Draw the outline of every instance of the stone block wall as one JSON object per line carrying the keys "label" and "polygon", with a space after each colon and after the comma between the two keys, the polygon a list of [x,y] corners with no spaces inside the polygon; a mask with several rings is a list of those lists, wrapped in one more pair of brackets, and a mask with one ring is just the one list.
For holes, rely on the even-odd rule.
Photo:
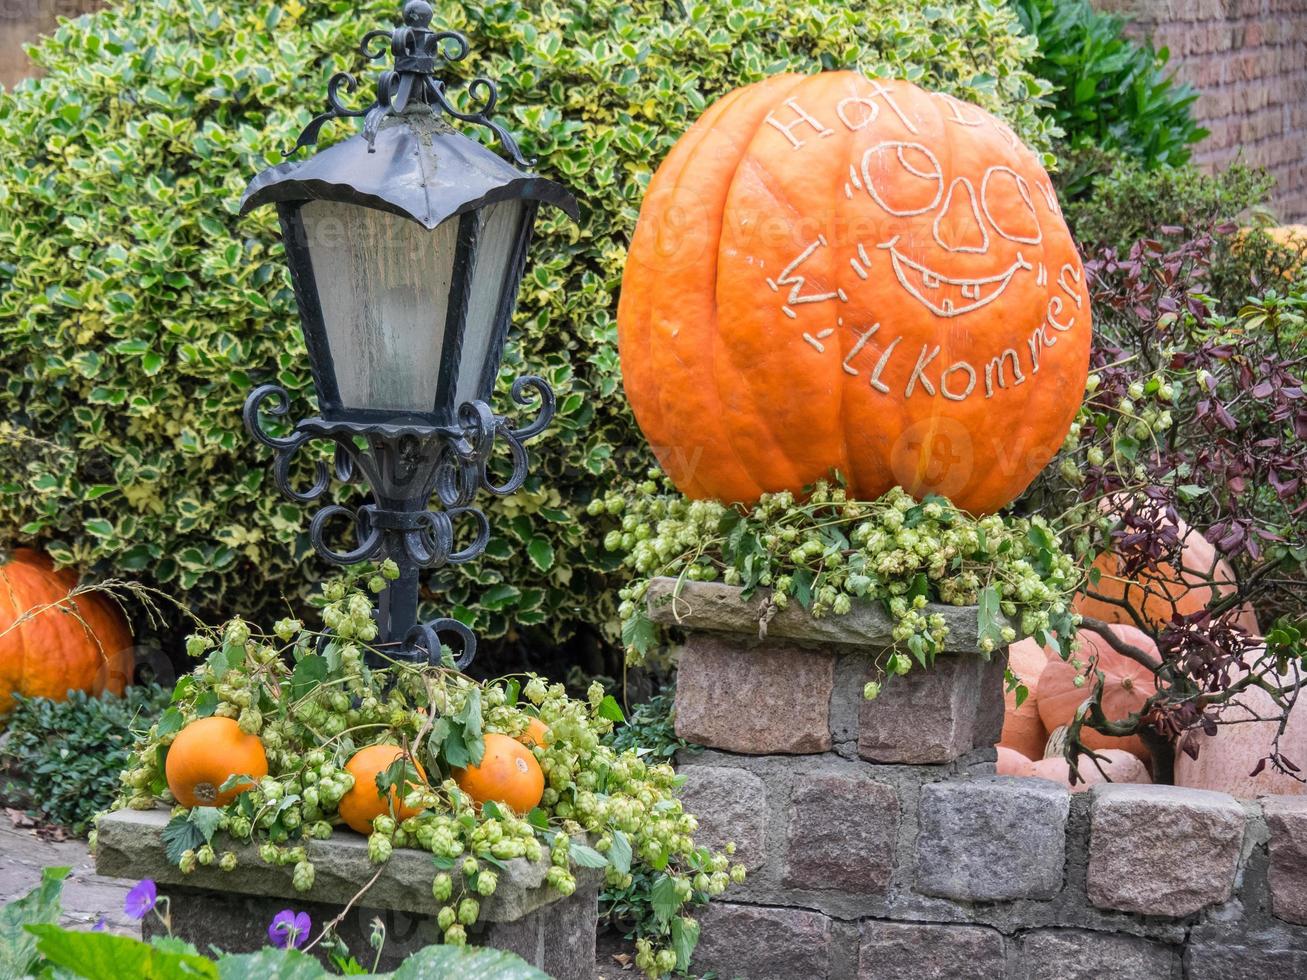
{"label": "stone block wall", "polygon": [[1047,780],[999,777],[992,774],[1001,708],[1002,659],[986,664],[975,651],[976,611],[938,607],[950,619],[953,653],[939,657],[934,670],[891,680],[875,702],[861,702],[861,686],[886,644],[888,622],[873,608],[814,622],[795,609],[771,614],[761,597],[747,603],[726,586],[691,582],[672,603],[672,582],[651,587],[651,616],[685,630],[677,688],[677,731],[707,748],[678,758],[687,808],[699,817],[701,838],[717,846],[733,841],[750,877],[705,911],[694,970],[757,980],[1099,980],[1286,980],[1307,977],[1307,798],[1240,801],[1223,794],[1163,786],[1105,785],[1077,795]]}
{"label": "stone block wall", "polygon": [[1265,168],[1277,178],[1274,206],[1285,223],[1307,221],[1307,41],[1307,0],[1093,0],[1097,8],[1131,17],[1134,32],[1169,50],[1176,73],[1201,93],[1195,107],[1197,118],[1212,134],[1196,148],[1195,161],[1206,167],[1220,168],[1239,158],[1249,164]]}

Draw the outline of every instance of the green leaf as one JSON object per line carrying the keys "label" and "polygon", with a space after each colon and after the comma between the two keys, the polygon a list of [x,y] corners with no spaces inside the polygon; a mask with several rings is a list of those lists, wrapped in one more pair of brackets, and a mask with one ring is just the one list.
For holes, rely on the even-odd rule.
{"label": "green leaf", "polygon": [[37,949],[50,963],[86,980],[121,980],[128,977],[138,980],[173,980],[186,977],[219,978],[218,968],[212,961],[196,954],[161,949],[134,938],[103,932],[74,931],[53,925],[31,925],[26,928],[37,937]]}
{"label": "green leaf", "polygon": [[328,672],[326,660],[318,654],[309,654],[302,658],[296,665],[291,677],[290,686],[292,696],[297,700],[312,692],[326,677]]}
{"label": "green leaf", "polygon": [[611,695],[605,695],[601,701],[597,708],[597,715],[600,717],[619,724],[625,722],[625,716],[615,698]]}
{"label": "green leaf", "polygon": [[617,830],[612,833],[612,843],[607,855],[609,864],[620,874],[626,874],[630,873],[633,854],[631,844],[623,831]]}
{"label": "green leaf", "polygon": [[516,955],[507,951],[485,948],[432,945],[408,956],[392,976],[392,980],[550,980],[549,975],[532,966]]}
{"label": "green leaf", "polygon": [[215,807],[197,806],[192,809],[189,815],[189,821],[199,830],[205,843],[211,843],[214,834],[218,827],[222,814],[221,810]]}
{"label": "green leaf", "polygon": [[175,707],[169,707],[161,716],[157,724],[157,735],[162,738],[180,731],[183,721],[183,717],[180,711]]}
{"label": "green leaf", "polygon": [[687,917],[677,916],[672,922],[671,931],[673,948],[677,956],[676,971],[683,972],[688,970],[693,952],[697,945],[700,934],[700,928],[699,923]]}
{"label": "green leaf", "polygon": [[533,564],[542,572],[548,571],[554,565],[554,550],[548,539],[541,537],[533,537],[527,546],[527,552]]}
{"label": "green leaf", "polygon": [[528,823],[537,829],[546,830],[549,828],[549,815],[547,811],[540,807],[534,807],[527,816]]}
{"label": "green leaf", "polygon": [[664,873],[657,876],[650,892],[650,899],[655,914],[661,922],[666,923],[677,913],[682,904],[674,879]]}
{"label": "green leaf", "polygon": [[608,859],[591,847],[574,841],[569,845],[569,853],[572,861],[579,866],[590,868],[605,868],[608,864]]}
{"label": "green leaf", "polygon": [[1004,644],[1001,631],[1007,623],[1001,612],[1001,600],[995,587],[991,585],[981,591],[979,598],[978,621],[978,639],[983,640],[987,638],[993,642],[995,650],[1001,648]]}
{"label": "green leaf", "polygon": [[314,957],[294,949],[283,950],[266,948],[254,953],[223,956],[217,963],[218,977],[222,980],[253,980],[257,978],[275,978],[279,980],[315,980],[331,976]]}
{"label": "green leaf", "polygon": [[179,865],[184,852],[198,848],[206,842],[202,830],[189,820],[188,815],[179,815],[173,817],[166,826],[161,835],[164,843],[166,856],[172,864]]}
{"label": "green leaf", "polygon": [[813,596],[812,592],[815,576],[811,570],[804,568],[799,568],[791,576],[791,593],[805,610],[811,608]]}
{"label": "green leaf", "polygon": [[43,869],[41,882],[24,896],[0,908],[0,976],[6,979],[30,976],[38,958],[36,938],[24,927],[41,924],[56,924],[62,914],[61,901],[63,882],[71,870],[66,867],[52,867]]}
{"label": "green leaf", "polygon": [[621,632],[621,638],[624,646],[634,648],[637,652],[642,654],[650,652],[657,644],[658,636],[657,627],[649,617],[643,608],[637,608],[634,614],[622,623]]}

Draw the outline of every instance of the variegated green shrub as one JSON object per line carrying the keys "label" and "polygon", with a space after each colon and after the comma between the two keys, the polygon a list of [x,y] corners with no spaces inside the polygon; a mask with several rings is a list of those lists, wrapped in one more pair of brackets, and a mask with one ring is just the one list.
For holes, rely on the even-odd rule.
{"label": "variegated green shrub", "polygon": [[[305,509],[280,499],[268,477],[268,458],[241,430],[239,407],[252,384],[274,379],[292,391],[297,416],[312,411],[311,389],[272,215],[234,216],[245,181],[278,157],[323,101],[327,76],[360,65],[353,47],[364,31],[396,20],[399,1],[120,0],[104,11],[65,25],[33,52],[48,74],[0,97],[0,437],[0,540],[42,543],[61,562],[138,577],[183,596],[203,616],[280,604],[324,571],[305,547]],[[841,67],[904,76],[984,104],[1005,116],[1034,144],[1047,147],[1049,132],[1036,113],[1046,87],[1023,68],[1035,52],[1005,3],[812,0],[779,7],[764,0],[544,0],[437,4],[436,22],[468,33],[474,55],[464,67],[499,78],[506,119],[545,174],[569,184],[583,204],[579,227],[549,216],[540,228],[504,376],[534,370],[561,392],[558,422],[536,448],[533,480],[523,493],[490,507],[496,537],[483,561],[432,581],[458,613],[492,636],[516,626],[543,626],[557,638],[576,620],[615,622],[607,575],[617,563],[585,507],[596,491],[642,475],[650,460],[632,423],[620,389],[613,317],[626,246],[650,172],[708,102],[732,88],[779,71]],[[327,133],[337,139],[350,124],[337,122]]]}

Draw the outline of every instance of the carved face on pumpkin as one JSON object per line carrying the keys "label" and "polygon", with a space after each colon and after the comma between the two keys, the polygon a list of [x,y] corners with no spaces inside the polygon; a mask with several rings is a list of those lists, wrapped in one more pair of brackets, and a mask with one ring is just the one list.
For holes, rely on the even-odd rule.
{"label": "carved face on pumpkin", "polygon": [[764,491],[802,488],[838,469],[858,498],[875,497],[897,483],[917,494],[942,493],[967,510],[994,511],[1020,493],[1061,444],[1080,402],[1088,361],[1090,314],[1084,274],[1045,170],[1008,126],[976,106],[902,82],[869,80],[851,71],[812,76],[785,75],[733,92],[712,106],[674,148],[651,182],[632,244],[618,312],[624,383],[638,421],[675,484],[689,495],[750,502]]}

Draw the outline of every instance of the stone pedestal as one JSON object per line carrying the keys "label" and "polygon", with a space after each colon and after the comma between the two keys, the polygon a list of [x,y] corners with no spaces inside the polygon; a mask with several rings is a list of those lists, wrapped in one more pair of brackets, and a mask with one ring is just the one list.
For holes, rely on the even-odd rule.
{"label": "stone pedestal", "polygon": [[687,582],[673,599],[675,582],[659,579],[650,588],[650,616],[685,633],[677,680],[676,731],[706,749],[679,758],[685,806],[700,819],[699,837],[717,847],[733,840],[750,878],[707,908],[692,969],[723,978],[855,980],[1067,980],[1104,976],[1125,980],[1234,977],[1231,964],[1246,963],[1240,976],[1300,976],[1307,967],[1307,905],[1298,894],[1307,880],[1306,850],[1293,842],[1307,822],[1302,804],[1268,800],[1261,804],[1166,786],[1101,786],[1073,796],[1053,781],[994,776],[994,749],[1001,730],[1003,656],[980,657],[975,608],[935,607],[950,623],[949,642],[932,669],[891,679],[873,703],[861,699],[862,686],[892,643],[890,619],[871,605],[814,621],[795,605],[769,616],[764,595],[744,603],[738,588]]}
{"label": "stone pedestal", "polygon": [[[266,928],[276,913],[287,908],[310,913],[315,931],[340,913],[378,869],[368,861],[366,839],[343,828],[329,840],[304,842],[308,857],[315,867],[314,888],[305,896],[293,890],[290,867],[264,865],[255,846],[215,839],[215,849],[236,851],[239,865],[230,872],[203,866],[186,876],[166,859],[161,834],[168,821],[167,811],[124,811],[106,816],[99,824],[96,865],[99,874],[130,878],[152,878],[170,901],[173,933],[203,949],[211,944],[229,952],[248,952],[267,944]],[[545,885],[548,856],[534,863],[519,858],[506,862],[494,895],[482,900],[482,920],[468,933],[471,943],[512,951],[558,980],[591,980],[594,974],[597,898],[602,872],[576,868],[577,891],[566,900]],[[435,917],[441,905],[430,893],[434,871],[430,853],[398,847],[375,883],[352,906],[337,931],[361,961],[370,961],[369,937],[374,918],[383,921],[387,935],[380,968],[393,970],[407,955],[440,939]],[[149,917],[142,923],[147,937],[159,924]]]}

